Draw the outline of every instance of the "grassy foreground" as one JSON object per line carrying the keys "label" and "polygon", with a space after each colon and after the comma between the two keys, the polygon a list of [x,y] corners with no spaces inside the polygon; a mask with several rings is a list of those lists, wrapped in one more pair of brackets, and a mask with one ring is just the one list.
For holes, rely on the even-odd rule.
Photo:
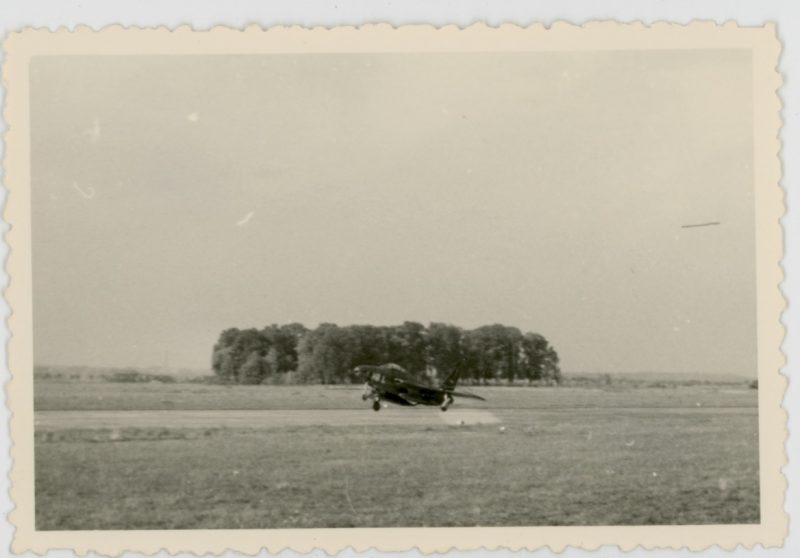
{"label": "grassy foreground", "polygon": [[[502,420],[503,432],[496,426],[449,426],[435,418],[429,426],[312,426],[265,429],[141,429],[41,432],[36,437],[36,529],[300,528],[307,527],[398,526],[468,526],[749,523],[759,520],[757,417],[754,392],[714,390],[698,387],[672,390],[635,390],[622,394],[597,390],[500,389],[484,406]],[[268,389],[253,396],[263,405],[318,405],[326,392],[328,404],[360,406],[360,400],[352,389],[286,387],[289,403]],[[129,398],[127,404],[152,408],[154,398]],[[45,398],[37,388],[37,410],[61,399]],[[84,385],[85,398],[71,398],[85,407],[92,391]],[[613,408],[621,400],[628,404],[624,413]],[[189,405],[190,400],[171,393],[170,398]],[[550,401],[550,411],[539,411],[543,401]]]}

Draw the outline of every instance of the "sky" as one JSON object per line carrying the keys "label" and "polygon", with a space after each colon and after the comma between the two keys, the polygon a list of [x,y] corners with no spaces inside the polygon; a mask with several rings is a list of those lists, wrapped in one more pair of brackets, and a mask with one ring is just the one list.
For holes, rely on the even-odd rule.
{"label": "sky", "polygon": [[[545,335],[558,351],[564,372],[666,372],[756,374],[755,259],[752,153],[751,68],[747,50],[605,52],[38,57],[31,64],[31,120],[34,310],[34,351],[36,363],[99,366],[170,366],[209,370],[212,347],[222,329],[294,322],[391,325],[405,321],[446,322],[469,328],[496,322]],[[721,224],[690,229],[681,226],[707,222]]]}

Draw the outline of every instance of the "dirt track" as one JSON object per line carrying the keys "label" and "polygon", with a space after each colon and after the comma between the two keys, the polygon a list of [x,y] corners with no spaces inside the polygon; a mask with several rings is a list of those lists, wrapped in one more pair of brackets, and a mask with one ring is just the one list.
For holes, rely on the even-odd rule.
{"label": "dirt track", "polygon": [[[496,424],[531,419],[537,416],[558,414],[562,412],[550,410],[499,410],[494,412],[475,409],[451,409],[445,413],[435,408],[421,408],[411,409],[389,406],[376,413],[369,408],[354,410],[222,410],[64,411],[36,411],[35,416],[35,430],[42,431],[77,429],[114,428],[272,428],[292,426],[321,426],[415,425],[419,426],[448,424],[459,425]],[[757,414],[756,408],[668,408],[656,409],[626,408],[622,409],[582,409],[580,413],[589,423],[595,415],[635,415],[643,413],[647,415],[710,415]]]}
{"label": "dirt track", "polygon": [[333,426],[386,424],[397,425],[416,425],[439,424],[443,421],[450,424],[489,424],[498,423],[499,419],[490,412],[481,410],[458,410],[452,409],[445,413],[437,409],[401,409],[390,407],[376,413],[370,409],[356,410],[228,410],[206,411],[43,411],[35,412],[35,428],[40,431],[49,430],[135,427],[166,428],[206,428],[217,427],[268,428],[292,426],[329,425]]}

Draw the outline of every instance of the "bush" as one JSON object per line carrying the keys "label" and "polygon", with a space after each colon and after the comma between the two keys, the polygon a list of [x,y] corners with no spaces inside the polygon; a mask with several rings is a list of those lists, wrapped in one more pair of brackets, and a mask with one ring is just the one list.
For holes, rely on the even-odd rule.
{"label": "bush", "polygon": [[144,375],[134,370],[124,370],[122,371],[118,371],[106,376],[106,379],[111,382],[131,383],[147,381]]}
{"label": "bush", "polygon": [[156,381],[163,383],[175,383],[177,379],[173,376],[165,374],[148,374],[139,372],[135,370],[129,369],[114,372],[104,377],[107,381],[125,383],[142,383]]}
{"label": "bush", "polygon": [[214,375],[212,376],[203,376],[193,377],[187,380],[190,383],[194,383],[212,385],[229,385],[235,382],[230,379]]}

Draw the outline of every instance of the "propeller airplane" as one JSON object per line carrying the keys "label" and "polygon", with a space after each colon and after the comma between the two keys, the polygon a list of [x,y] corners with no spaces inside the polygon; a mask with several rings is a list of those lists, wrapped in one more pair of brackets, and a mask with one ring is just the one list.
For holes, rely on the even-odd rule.
{"label": "propeller airplane", "polygon": [[415,379],[404,369],[400,365],[390,363],[381,365],[360,365],[355,367],[354,373],[365,382],[365,390],[362,396],[362,400],[373,399],[372,407],[374,411],[379,411],[381,407],[381,400],[403,406],[414,406],[419,405],[438,406],[445,412],[454,401],[454,397],[461,397],[486,401],[484,398],[470,393],[454,391],[459,377],[459,370],[451,372],[439,386],[433,386]]}

